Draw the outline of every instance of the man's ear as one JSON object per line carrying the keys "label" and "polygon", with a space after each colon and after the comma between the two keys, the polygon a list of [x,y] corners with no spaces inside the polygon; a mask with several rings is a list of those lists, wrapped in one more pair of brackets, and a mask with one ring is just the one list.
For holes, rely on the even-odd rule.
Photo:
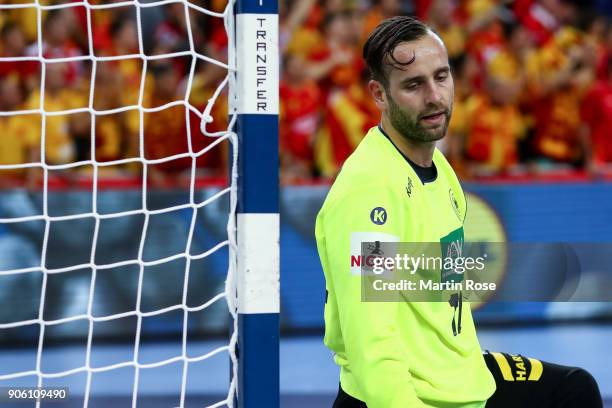
{"label": "man's ear", "polygon": [[370,80],[368,83],[368,88],[378,108],[382,111],[387,110],[387,98],[384,87],[379,81],[375,80]]}

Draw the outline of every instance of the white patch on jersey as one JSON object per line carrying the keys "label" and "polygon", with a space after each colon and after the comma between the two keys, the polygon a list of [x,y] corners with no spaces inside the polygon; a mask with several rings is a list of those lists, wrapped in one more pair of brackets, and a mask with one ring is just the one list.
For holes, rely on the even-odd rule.
{"label": "white patch on jersey", "polygon": [[[362,243],[367,242],[396,243],[400,241],[399,236],[378,232],[352,232],[350,238],[350,260],[349,258],[351,273],[353,275],[361,275],[362,267],[365,264],[370,270],[372,265],[368,265],[368,254],[363,254],[362,256],[361,249]],[[390,256],[394,257],[397,251],[397,247],[395,244],[390,251],[389,245],[385,245],[385,251],[390,253],[376,254],[372,254],[372,256]]]}

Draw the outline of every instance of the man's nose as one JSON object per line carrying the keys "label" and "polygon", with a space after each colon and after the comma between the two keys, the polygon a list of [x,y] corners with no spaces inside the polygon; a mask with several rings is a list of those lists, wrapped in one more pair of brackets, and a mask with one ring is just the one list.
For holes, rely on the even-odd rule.
{"label": "man's nose", "polygon": [[436,81],[433,80],[428,82],[426,92],[425,98],[426,98],[425,102],[428,104],[434,104],[438,106],[441,106],[443,99],[441,91]]}

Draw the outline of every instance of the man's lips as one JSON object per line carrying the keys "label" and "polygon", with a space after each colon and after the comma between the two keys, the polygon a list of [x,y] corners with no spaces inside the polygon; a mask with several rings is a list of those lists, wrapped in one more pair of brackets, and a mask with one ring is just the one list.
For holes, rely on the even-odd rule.
{"label": "man's lips", "polygon": [[434,113],[427,115],[421,116],[421,120],[428,123],[436,123],[445,119],[446,113],[445,111],[442,111]]}
{"label": "man's lips", "polygon": [[445,111],[440,111],[430,114],[421,116],[421,119],[428,119],[435,118],[441,115],[444,115],[445,113]]}

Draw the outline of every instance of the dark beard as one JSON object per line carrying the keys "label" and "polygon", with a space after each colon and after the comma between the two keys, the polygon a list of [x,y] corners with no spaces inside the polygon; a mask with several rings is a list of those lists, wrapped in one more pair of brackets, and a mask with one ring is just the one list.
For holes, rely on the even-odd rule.
{"label": "dark beard", "polygon": [[396,130],[404,137],[411,140],[419,142],[433,142],[441,139],[446,135],[451,115],[452,107],[446,111],[445,117],[445,121],[441,129],[430,131],[422,127],[419,123],[412,120],[395,102],[391,97],[388,97],[389,105],[388,115],[391,123]]}

